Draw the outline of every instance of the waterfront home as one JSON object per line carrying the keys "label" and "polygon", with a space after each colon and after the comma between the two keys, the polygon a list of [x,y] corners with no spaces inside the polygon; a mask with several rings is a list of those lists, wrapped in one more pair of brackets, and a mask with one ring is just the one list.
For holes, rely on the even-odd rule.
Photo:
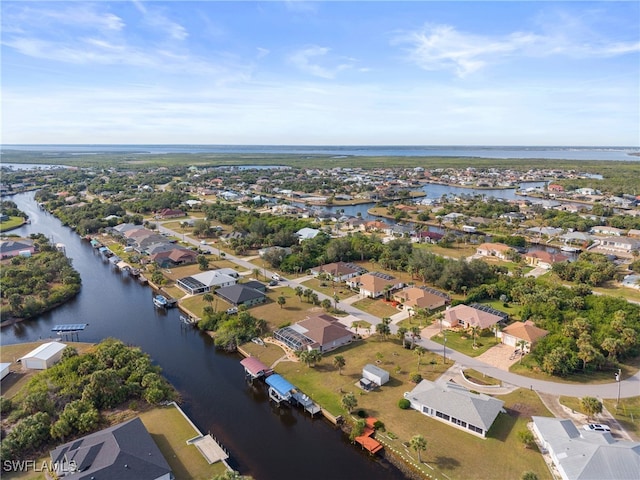
{"label": "waterfront home", "polygon": [[504,412],[503,408],[504,402],[482,393],[475,393],[455,383],[442,380],[434,382],[423,380],[412,391],[404,393],[404,398],[409,400],[412,408],[434,419],[477,436],[484,438],[500,412]]}
{"label": "waterfront home", "polygon": [[531,251],[523,255],[525,262],[529,265],[533,267],[538,267],[543,268],[548,270],[551,269],[554,263],[560,262],[568,260],[568,257],[562,254],[558,253],[552,253],[542,250],[538,250],[534,251]]}
{"label": "waterfront home", "polygon": [[443,234],[431,231],[419,231],[412,234],[411,241],[415,243],[436,243],[443,238]]}
{"label": "waterfront home", "polygon": [[224,287],[237,284],[237,275],[235,271],[231,269],[223,269],[226,270],[230,270],[236,275],[230,275],[221,269],[216,270],[212,270],[181,278],[176,283],[177,286],[189,294],[194,295],[208,292],[220,287]]}
{"label": "waterfront home", "polygon": [[42,370],[47,369],[54,365],[61,359],[63,351],[67,345],[60,342],[48,342],[39,346],[19,359],[23,368],[28,369]]}
{"label": "waterfront home", "polygon": [[259,282],[249,282],[246,284],[239,284],[218,288],[215,293],[229,303],[237,307],[237,306],[244,305],[248,307],[266,302],[266,296],[264,292],[256,288],[259,283],[264,289],[264,285]]}
{"label": "waterfront home", "polygon": [[448,327],[458,327],[467,328],[476,327],[482,329],[491,327],[497,323],[506,320],[508,316],[506,313],[500,311],[484,305],[477,304],[467,305],[461,304],[445,310],[442,325]]}
{"label": "waterfront home", "polygon": [[378,272],[371,272],[350,279],[346,282],[349,287],[355,290],[357,290],[362,297],[377,298],[382,296],[387,292],[392,292],[403,287],[404,283],[397,280],[393,276]]}
{"label": "waterfront home", "polygon": [[599,243],[597,248],[603,250],[614,253],[630,253],[635,250],[640,250],[640,240],[633,239],[628,237],[623,237],[612,236],[608,237],[600,237],[596,239]]}
{"label": "waterfront home", "polygon": [[287,326],[277,330],[273,334],[274,338],[281,341],[291,348],[296,351],[307,350],[318,350],[323,353],[336,349],[353,341],[354,337],[353,333],[340,323],[338,319],[328,314],[321,314],[309,317],[293,325]]}
{"label": "waterfront home", "polygon": [[570,419],[533,416],[533,431],[541,445],[543,451],[547,452],[550,456],[556,469],[563,480],[580,480],[587,479],[610,480],[637,480],[640,469],[640,442],[631,442],[614,439],[610,432],[593,432],[578,429]]}
{"label": "waterfront home", "polygon": [[518,321],[505,327],[501,332],[502,342],[506,345],[514,347],[520,346],[519,342],[524,341],[525,343],[523,350],[526,351],[530,351],[533,346],[539,340],[549,333],[545,330],[538,327],[531,320],[527,320],[524,322]]}
{"label": "waterfront home", "polygon": [[500,243],[484,243],[477,247],[476,252],[477,255],[487,257],[495,257],[503,260],[507,259],[509,253],[513,250],[510,246]]}
{"label": "waterfront home", "polygon": [[149,259],[157,264],[162,268],[166,268],[175,266],[195,263],[197,259],[197,253],[189,249],[179,246],[175,246],[171,250],[159,252],[149,256]]}
{"label": "waterfront home", "polygon": [[451,299],[447,294],[432,288],[426,287],[420,287],[410,286],[394,293],[392,298],[402,304],[403,308],[413,313],[418,309],[424,308],[431,311],[449,304]]}
{"label": "waterfront home", "polygon": [[366,273],[366,269],[352,263],[340,262],[336,262],[332,263],[326,264],[310,269],[310,273],[315,276],[322,274],[328,275],[336,282],[341,282],[362,274]]}
{"label": "waterfront home", "polygon": [[625,230],[618,228],[608,226],[604,225],[600,225],[598,226],[594,226],[590,229],[590,233],[595,234],[609,236],[621,236],[625,234]]}
{"label": "waterfront home", "polygon": [[19,255],[24,256],[29,256],[35,253],[35,246],[33,241],[28,239],[21,239],[17,240],[5,240],[0,242],[0,259],[11,258]]}
{"label": "waterfront home", "polygon": [[79,479],[157,480],[172,480],[174,476],[170,467],[139,417],[130,420],[71,441],[59,446],[50,453],[52,464],[56,466],[56,473],[60,478],[68,476]]}

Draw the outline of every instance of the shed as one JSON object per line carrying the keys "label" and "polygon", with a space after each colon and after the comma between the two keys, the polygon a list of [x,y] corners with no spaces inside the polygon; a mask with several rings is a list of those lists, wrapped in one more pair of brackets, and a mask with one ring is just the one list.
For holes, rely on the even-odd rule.
{"label": "shed", "polygon": [[362,371],[363,378],[372,382],[379,386],[383,385],[389,381],[389,373],[386,371],[372,364],[366,364]]}
{"label": "shed", "polygon": [[41,370],[49,368],[60,360],[63,351],[67,345],[60,342],[49,342],[41,345],[24,356],[20,360],[24,368]]}
{"label": "shed", "polygon": [[0,363],[0,380],[3,379],[9,374],[10,370],[9,370],[11,363]]}

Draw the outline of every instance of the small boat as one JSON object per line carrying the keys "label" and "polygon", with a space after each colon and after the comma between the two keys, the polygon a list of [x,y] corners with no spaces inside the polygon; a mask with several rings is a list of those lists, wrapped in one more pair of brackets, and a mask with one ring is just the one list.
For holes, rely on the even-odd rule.
{"label": "small boat", "polygon": [[565,245],[561,247],[561,251],[565,252],[572,253],[580,252],[581,250],[580,248],[574,247],[567,245]]}
{"label": "small boat", "polygon": [[167,304],[167,298],[162,295],[157,295],[153,298],[153,302],[156,307],[161,308],[166,308]]}

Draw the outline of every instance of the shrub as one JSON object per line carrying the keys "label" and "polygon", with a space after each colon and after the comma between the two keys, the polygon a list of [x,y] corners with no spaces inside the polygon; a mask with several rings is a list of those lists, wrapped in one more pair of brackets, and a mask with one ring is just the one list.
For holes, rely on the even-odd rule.
{"label": "shrub", "polygon": [[398,403],[399,408],[403,409],[407,409],[410,408],[410,401],[407,399],[403,398],[399,400]]}
{"label": "shrub", "polygon": [[361,418],[366,418],[367,416],[366,412],[363,410],[361,409],[357,411],[357,416]]}
{"label": "shrub", "polygon": [[385,431],[385,426],[383,422],[379,420],[377,420],[373,425],[374,429],[377,430]]}
{"label": "shrub", "polygon": [[415,373],[411,373],[410,378],[411,382],[415,383],[416,384],[420,383],[422,381],[422,377],[420,373],[414,372]]}

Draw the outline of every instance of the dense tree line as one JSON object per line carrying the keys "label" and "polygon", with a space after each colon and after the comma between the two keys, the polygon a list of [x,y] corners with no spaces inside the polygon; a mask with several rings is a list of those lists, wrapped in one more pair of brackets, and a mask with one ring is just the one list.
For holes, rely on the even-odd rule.
{"label": "dense tree line", "polygon": [[43,234],[33,234],[32,237],[39,252],[29,257],[17,256],[12,258],[0,271],[0,297],[2,304],[2,318],[14,317],[21,318],[30,318],[38,315],[68,300],[80,292],[81,280],[77,271],[72,267],[71,260],[51,246]]}
{"label": "dense tree line", "polygon": [[551,270],[563,280],[581,283],[591,286],[597,286],[601,285],[605,282],[613,279],[617,270],[617,266],[604,255],[598,253],[582,252],[576,261],[572,262],[567,261],[554,263]]}
{"label": "dense tree line", "polygon": [[16,204],[12,201],[4,200],[6,201],[0,201],[0,212],[7,215],[11,217],[21,217],[26,219],[28,217],[25,213],[18,209]]}
{"label": "dense tree line", "polygon": [[265,321],[252,316],[244,307],[240,307],[237,314],[230,315],[225,312],[215,312],[211,306],[205,306],[202,320],[198,323],[198,327],[202,330],[215,332],[214,342],[216,347],[228,351],[235,351],[237,346],[265,333],[266,325]]}
{"label": "dense tree line", "polygon": [[54,366],[33,376],[25,388],[11,401],[2,399],[2,412],[10,426],[1,444],[1,459],[22,459],[55,441],[63,442],[98,429],[103,422],[101,410],[116,407],[128,401],[143,400],[153,405],[176,396],[174,390],[160,374],[160,368],[153,365],[149,356],[137,348],[128,347],[119,340],[107,339],[99,344],[93,352],[79,355],[71,346],[64,350],[62,360]]}

